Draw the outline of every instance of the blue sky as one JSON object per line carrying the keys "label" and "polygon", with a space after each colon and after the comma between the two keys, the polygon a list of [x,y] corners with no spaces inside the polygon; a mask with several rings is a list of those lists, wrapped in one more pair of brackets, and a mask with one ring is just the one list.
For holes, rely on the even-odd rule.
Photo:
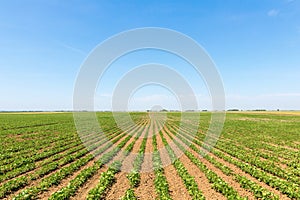
{"label": "blue sky", "polygon": [[[51,110],[72,109],[72,99],[74,84],[81,65],[92,49],[110,36],[129,29],[145,27],[160,27],[172,29],[184,33],[197,41],[207,51],[214,61],[222,77],[226,94],[226,108],[254,109],[258,108],[273,109],[300,109],[300,0],[240,0],[180,1],[48,1],[1,1],[0,12],[0,74],[1,86],[0,110]],[[110,109],[110,100],[114,86],[123,73],[137,65],[149,62],[159,62],[171,65],[187,79],[189,80],[199,100],[202,109],[210,108],[210,99],[202,81],[198,79],[188,65],[171,55],[157,51],[145,51],[118,60],[105,75],[99,84],[95,97],[96,109]],[[168,90],[154,86],[147,86],[136,92],[128,105],[132,110],[146,109],[157,103],[169,109],[174,109],[178,107],[176,100]]]}

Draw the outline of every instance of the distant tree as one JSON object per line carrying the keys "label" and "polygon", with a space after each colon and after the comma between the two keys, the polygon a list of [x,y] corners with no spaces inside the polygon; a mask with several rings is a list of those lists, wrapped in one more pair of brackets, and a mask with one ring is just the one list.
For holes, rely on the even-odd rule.
{"label": "distant tree", "polygon": [[161,109],[163,110],[160,110],[160,112],[167,112],[169,111],[165,109]]}
{"label": "distant tree", "polygon": [[226,111],[239,111],[239,109],[229,109]]}
{"label": "distant tree", "polygon": [[265,109],[254,109],[256,110],[252,110],[255,111],[268,111]]}

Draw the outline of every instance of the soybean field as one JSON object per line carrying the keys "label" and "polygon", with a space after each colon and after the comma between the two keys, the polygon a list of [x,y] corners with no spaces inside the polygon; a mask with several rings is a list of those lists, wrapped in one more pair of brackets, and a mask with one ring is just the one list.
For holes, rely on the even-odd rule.
{"label": "soybean field", "polygon": [[[123,121],[122,128],[115,121],[112,112],[101,112],[95,113],[101,130],[87,131],[79,136],[74,121],[72,113],[64,112],[60,113],[0,113],[0,199],[12,199],[16,200],[39,199],[61,200],[66,199],[86,199],[133,200],[137,199],[146,200],[160,199],[165,200],[198,200],[207,199],[226,200],[252,199],[277,200],[300,199],[300,112],[227,112],[223,130],[214,148],[210,149],[206,145],[205,141],[211,118],[211,112],[193,112],[187,113],[191,120],[181,121],[181,112],[165,112],[157,113],[135,112],[129,113],[134,124]],[[197,132],[193,135],[191,130],[196,127]],[[192,120],[200,115],[200,121]],[[183,122],[187,126],[180,126]]]}

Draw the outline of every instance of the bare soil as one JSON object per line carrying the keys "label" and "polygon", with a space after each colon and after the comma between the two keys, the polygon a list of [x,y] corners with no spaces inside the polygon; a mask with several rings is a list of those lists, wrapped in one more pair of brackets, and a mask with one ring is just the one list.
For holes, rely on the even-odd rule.
{"label": "bare soil", "polygon": [[[149,200],[156,199],[157,196],[155,192],[155,184],[154,186],[155,175],[153,171],[152,157],[153,147],[152,143],[152,139],[153,138],[149,137],[147,139],[145,151],[144,160],[141,167],[141,179],[140,184],[135,190],[136,197],[143,200]],[[153,133],[153,123],[150,124],[149,132]]]}
{"label": "bare soil", "polygon": [[155,181],[155,174],[152,172],[146,173],[148,172],[142,172],[141,175],[141,179],[140,186],[135,189],[135,194],[138,199],[145,200],[152,200],[157,198],[157,196],[155,192],[154,179]]}
{"label": "bare soil", "polygon": [[54,186],[50,188],[45,192],[44,192],[38,196],[38,199],[48,199],[51,195],[57,191],[58,191],[64,187],[66,187],[69,183],[72,180],[83,170],[94,165],[95,159],[93,159],[90,161],[85,165],[78,170],[70,176],[62,180],[60,184],[58,186]]}
{"label": "bare soil", "polygon": [[79,188],[75,196],[71,197],[71,199],[75,200],[79,200],[86,199],[86,198],[88,195],[89,191],[97,185],[99,181],[101,173],[107,170],[108,168],[105,166],[102,167],[102,168],[98,170],[96,174],[89,179],[81,188]]}
{"label": "bare soil", "polygon": [[112,186],[108,192],[107,193],[105,199],[110,200],[116,200],[121,198],[125,194],[126,190],[130,188],[130,184],[129,181],[126,176],[128,174],[125,172],[120,172],[115,175],[116,181]]}
{"label": "bare soil", "polygon": [[[226,198],[221,194],[212,189],[211,185],[203,172],[193,163],[190,160],[185,154],[181,154],[180,158],[179,159],[184,165],[190,175],[194,177],[198,185],[198,187],[202,192],[206,199],[212,199],[225,200]],[[164,136],[167,140],[169,144],[173,143],[175,145],[171,140],[171,139],[165,132],[165,130],[163,130]],[[170,132],[168,131],[170,130],[166,129],[167,132]],[[174,150],[174,147],[171,148]]]}
{"label": "bare soil", "polygon": [[242,176],[244,176],[248,179],[256,183],[262,187],[265,188],[270,191],[279,196],[281,200],[289,200],[289,198],[285,195],[283,194],[279,191],[273,188],[265,183],[258,180],[250,175],[251,174],[246,173],[239,168],[234,165],[223,160],[211,153],[208,154],[208,155],[214,158],[219,162],[233,170],[234,174],[238,174]]}

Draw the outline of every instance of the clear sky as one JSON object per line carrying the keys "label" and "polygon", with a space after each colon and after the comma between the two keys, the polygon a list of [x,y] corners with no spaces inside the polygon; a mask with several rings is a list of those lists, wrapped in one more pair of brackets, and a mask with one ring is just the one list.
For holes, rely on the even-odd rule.
{"label": "clear sky", "polygon": [[[148,27],[162,27],[176,30],[191,37],[204,47],[214,61],[222,77],[226,94],[226,108],[253,109],[259,108],[272,109],[300,109],[300,0],[240,0],[172,1],[69,1],[54,0],[50,1],[26,0],[22,1],[8,0],[0,2],[0,75],[1,85],[0,110],[72,110],[72,98],[74,85],[80,66],[91,50],[102,41],[119,32],[135,28]],[[95,97],[96,109],[110,109],[110,100],[114,86],[123,73],[136,65],[151,62],[161,62],[171,65],[191,82],[200,103],[200,107],[204,109],[209,108],[209,97],[202,84],[198,82],[186,64],[171,55],[157,51],[147,51],[126,56],[114,64],[100,83]],[[137,91],[129,103],[129,108],[135,110],[146,109],[155,104],[159,104],[169,109],[177,109],[176,100],[168,90],[155,86],[148,86]]]}

